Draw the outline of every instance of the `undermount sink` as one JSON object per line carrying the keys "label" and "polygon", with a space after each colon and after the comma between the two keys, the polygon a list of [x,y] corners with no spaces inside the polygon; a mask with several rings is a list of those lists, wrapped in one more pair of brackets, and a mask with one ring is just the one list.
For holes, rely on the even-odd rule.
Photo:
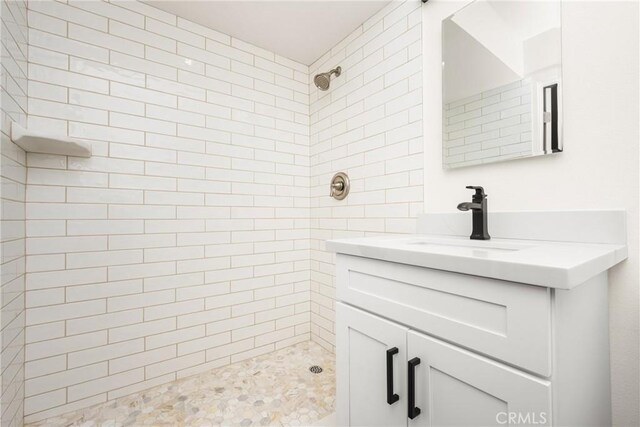
{"label": "undermount sink", "polygon": [[424,239],[411,240],[406,243],[410,245],[421,245],[422,247],[431,246],[436,247],[440,246],[445,247],[469,248],[496,251],[518,251],[524,249],[530,248],[533,246],[531,245],[513,243],[484,241],[474,241],[464,240],[456,241],[453,239],[440,239],[422,238]]}

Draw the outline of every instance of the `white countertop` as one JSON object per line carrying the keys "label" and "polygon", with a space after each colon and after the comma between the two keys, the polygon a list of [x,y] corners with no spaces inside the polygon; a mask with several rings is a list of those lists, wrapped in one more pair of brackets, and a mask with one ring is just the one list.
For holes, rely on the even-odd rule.
{"label": "white countertop", "polygon": [[627,258],[627,246],[622,244],[576,243],[533,240],[492,239],[487,241],[471,240],[467,237],[435,235],[398,235],[374,237],[342,239],[327,241],[327,249],[339,253],[448,271],[561,289],[571,289],[614,266]]}

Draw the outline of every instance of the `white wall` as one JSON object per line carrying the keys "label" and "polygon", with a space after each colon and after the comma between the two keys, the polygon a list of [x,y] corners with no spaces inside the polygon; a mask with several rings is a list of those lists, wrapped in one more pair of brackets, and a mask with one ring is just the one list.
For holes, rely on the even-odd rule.
{"label": "white wall", "polygon": [[26,422],[32,421],[100,402],[310,339],[309,242],[308,67],[202,27],[139,2],[79,2],[29,1],[30,52],[29,65],[29,127],[54,131],[90,141],[94,155],[89,159],[29,154],[27,201],[27,274]]}
{"label": "white wall", "polygon": [[640,251],[638,245],[639,194],[638,63],[638,2],[590,2],[564,1],[562,7],[564,152],[557,155],[454,170],[443,170],[441,140],[441,74],[440,21],[465,3],[432,0],[423,7],[425,144],[425,208],[427,212],[454,212],[456,204],[471,197],[465,185],[483,185],[489,196],[489,210],[550,210],[624,208],[628,213],[629,259],[610,272],[610,321],[613,421],[616,426],[640,425],[639,356],[639,264]]}
{"label": "white wall", "polygon": [[[342,65],[343,75],[332,80],[330,89],[324,93],[311,84],[310,88],[311,182],[311,279],[312,339],[327,348],[333,349],[335,342],[334,330],[335,312],[334,255],[325,251],[324,240],[377,234],[415,232],[415,218],[423,209],[422,141],[421,3],[413,0],[392,2],[310,66],[310,76]],[[347,172],[351,180],[351,193],[340,202],[329,197],[330,178],[338,171]]]}
{"label": "white wall", "polygon": [[25,203],[26,163],[25,152],[10,140],[10,128],[12,120],[23,126],[27,123],[27,55],[28,51],[27,6],[26,1],[2,1],[0,6],[1,52],[1,78],[0,111],[1,115],[0,170],[0,225],[1,229],[0,244],[1,260],[0,315],[0,426],[22,426],[24,383],[24,361],[25,319],[24,300],[25,278]]}
{"label": "white wall", "polygon": [[443,59],[443,66],[446,77],[443,84],[443,96],[446,103],[453,102],[493,89],[524,78],[510,68],[498,57],[452,20],[447,20],[443,26],[445,48]]}

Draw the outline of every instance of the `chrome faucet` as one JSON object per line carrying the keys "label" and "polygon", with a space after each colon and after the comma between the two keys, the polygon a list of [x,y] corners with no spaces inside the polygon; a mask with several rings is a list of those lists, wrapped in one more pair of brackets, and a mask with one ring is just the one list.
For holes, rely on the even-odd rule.
{"label": "chrome faucet", "polygon": [[466,186],[466,188],[475,190],[475,193],[472,197],[472,203],[467,202],[461,203],[456,208],[461,211],[472,211],[472,220],[473,230],[470,239],[477,240],[489,240],[490,236],[488,232],[487,218],[488,214],[487,209],[487,197],[482,186]]}

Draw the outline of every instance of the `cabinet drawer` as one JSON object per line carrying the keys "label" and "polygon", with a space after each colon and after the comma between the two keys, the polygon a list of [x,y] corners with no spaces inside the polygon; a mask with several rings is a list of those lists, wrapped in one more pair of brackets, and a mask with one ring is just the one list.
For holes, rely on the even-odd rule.
{"label": "cabinet drawer", "polygon": [[424,268],[347,255],[338,254],[336,263],[337,299],[427,333],[544,376],[549,377],[551,373],[551,339],[550,290],[546,288]]}

